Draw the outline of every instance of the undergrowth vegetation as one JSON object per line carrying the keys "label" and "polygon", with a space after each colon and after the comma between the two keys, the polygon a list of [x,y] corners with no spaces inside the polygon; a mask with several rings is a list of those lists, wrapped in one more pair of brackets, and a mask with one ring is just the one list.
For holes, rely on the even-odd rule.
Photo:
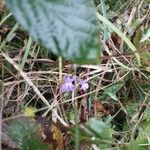
{"label": "undergrowth vegetation", "polygon": [[[94,0],[94,4],[97,11],[96,16],[98,18],[99,50],[100,56],[97,64],[91,64],[91,62],[84,64],[77,64],[60,56],[55,55],[42,45],[36,42],[23,28],[15,19],[9,10],[8,10],[4,1],[0,0],[0,141],[1,149],[8,150],[18,149],[29,150],[47,150],[51,149],[58,150],[89,150],[145,150],[150,149],[150,7],[149,0]],[[72,45],[77,44],[72,41]],[[63,42],[63,34],[61,36]]]}

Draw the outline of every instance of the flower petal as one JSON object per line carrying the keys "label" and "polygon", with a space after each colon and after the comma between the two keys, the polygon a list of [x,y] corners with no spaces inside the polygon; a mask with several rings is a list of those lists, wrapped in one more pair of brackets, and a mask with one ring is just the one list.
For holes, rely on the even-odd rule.
{"label": "flower petal", "polygon": [[89,87],[88,83],[84,80],[83,79],[80,83],[81,87],[80,90],[86,91]]}
{"label": "flower petal", "polygon": [[64,85],[63,83],[60,89],[62,92],[68,92],[73,91],[75,87],[74,86],[72,82],[74,79],[68,76],[65,76],[64,79]]}

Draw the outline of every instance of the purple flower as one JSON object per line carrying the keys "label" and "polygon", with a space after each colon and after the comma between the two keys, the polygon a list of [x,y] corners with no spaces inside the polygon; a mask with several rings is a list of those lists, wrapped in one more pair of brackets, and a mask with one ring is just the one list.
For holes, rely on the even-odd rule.
{"label": "purple flower", "polygon": [[75,87],[72,82],[74,81],[74,78],[68,77],[70,76],[65,76],[64,79],[64,84],[62,84],[61,88],[60,88],[62,92],[69,92],[74,90],[75,88]]}
{"label": "purple flower", "polygon": [[86,80],[83,80],[79,79],[80,86],[81,84],[80,90],[86,91],[89,87],[89,86]]}
{"label": "purple flower", "polygon": [[89,87],[89,86],[86,80],[84,80],[80,79],[75,76],[72,77],[66,76],[62,79],[64,79],[64,83],[62,84],[60,88],[61,92],[69,92],[75,90],[75,84],[74,86],[75,83],[80,84],[80,90],[86,91]]}

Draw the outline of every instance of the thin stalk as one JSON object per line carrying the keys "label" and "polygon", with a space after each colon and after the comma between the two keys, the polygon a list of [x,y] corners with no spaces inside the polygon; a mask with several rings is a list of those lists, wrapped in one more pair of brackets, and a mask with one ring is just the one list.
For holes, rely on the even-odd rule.
{"label": "thin stalk", "polygon": [[2,47],[3,49],[5,45],[9,40],[10,42],[10,38],[11,40],[13,36],[15,31],[16,31],[19,26],[19,24],[17,22],[14,27],[12,29],[7,36],[5,40],[3,40],[0,46],[0,50],[2,50]]}
{"label": "thin stalk", "polygon": [[[74,101],[74,107],[75,111],[74,109],[75,113],[75,150],[79,150],[79,134],[78,121],[79,116],[77,115],[79,115],[78,112],[78,104],[76,100],[75,102],[74,99],[76,94],[74,90],[72,93],[72,103]],[[76,66],[74,69],[74,73],[76,76]],[[75,88],[76,86],[76,80],[75,82]]]}
{"label": "thin stalk", "polygon": [[25,49],[25,51],[21,64],[21,69],[23,69],[25,64],[27,60],[28,55],[32,44],[32,38],[30,36],[29,39]]}
{"label": "thin stalk", "polygon": [[8,15],[3,18],[0,22],[0,27],[12,14],[13,13],[9,13]]}
{"label": "thin stalk", "polygon": [[3,107],[4,93],[4,88],[3,84],[4,86],[3,81],[3,76],[4,72],[3,63],[2,65],[2,80],[0,82],[1,82],[0,85],[0,149],[2,149],[1,144],[2,146],[2,121],[3,111]]}
{"label": "thin stalk", "polygon": [[62,58],[63,57],[59,56],[59,78],[60,82],[62,79]]}

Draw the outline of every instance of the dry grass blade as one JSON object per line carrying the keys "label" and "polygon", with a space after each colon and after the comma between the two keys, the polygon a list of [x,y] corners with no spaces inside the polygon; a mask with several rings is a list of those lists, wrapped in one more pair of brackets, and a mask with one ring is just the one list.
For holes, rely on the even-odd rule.
{"label": "dry grass blade", "polygon": [[25,80],[33,89],[35,92],[44,103],[48,106],[50,106],[49,102],[48,102],[38,89],[28,77],[20,68],[17,64],[18,63],[16,63],[6,54],[2,51],[1,50],[1,54],[9,63],[13,65],[13,66],[20,74]]}

